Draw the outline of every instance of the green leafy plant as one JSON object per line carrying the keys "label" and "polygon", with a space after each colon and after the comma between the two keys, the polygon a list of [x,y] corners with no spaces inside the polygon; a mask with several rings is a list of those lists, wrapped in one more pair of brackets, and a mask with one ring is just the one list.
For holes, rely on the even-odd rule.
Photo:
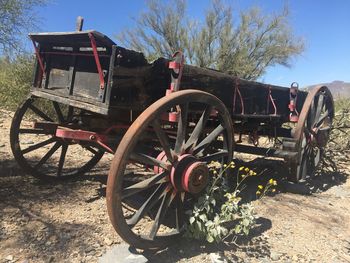
{"label": "green leafy plant", "polygon": [[[222,168],[219,163],[213,163],[209,164],[212,175],[211,181],[203,194],[198,199],[192,211],[187,211],[189,219],[186,236],[197,239],[204,239],[211,243],[216,242],[218,243],[224,241],[229,237],[235,238],[240,235],[248,235],[255,224],[256,218],[253,205],[249,203],[242,203],[239,195],[241,190],[244,186],[244,182],[248,177],[257,176],[257,173],[247,167],[239,167],[236,178],[236,185],[232,190],[228,183],[229,177],[232,176],[232,171],[236,165],[232,162]],[[274,180],[270,179],[262,192],[257,196],[261,198],[270,191],[274,191],[273,187],[277,184]]]}

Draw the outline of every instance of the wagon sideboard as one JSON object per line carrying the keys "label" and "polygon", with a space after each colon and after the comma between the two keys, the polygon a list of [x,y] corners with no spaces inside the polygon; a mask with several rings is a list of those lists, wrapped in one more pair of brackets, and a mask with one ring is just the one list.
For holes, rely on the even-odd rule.
{"label": "wagon sideboard", "polygon": [[[32,93],[38,96],[58,101],[105,115],[115,115],[122,109],[135,111],[135,115],[141,112],[155,101],[164,96],[169,87],[171,76],[171,70],[168,66],[170,60],[160,58],[149,64],[143,54],[117,46],[111,39],[96,31],[82,31],[78,32],[29,34],[36,47],[36,54],[38,59],[36,67]],[[271,85],[240,79],[211,69],[201,68],[184,64],[180,89],[196,89],[205,91],[214,95],[224,102],[232,115],[260,116],[265,115],[278,115],[281,122],[288,121],[290,96],[288,88]],[[299,91],[297,103],[297,108],[300,112],[307,93]],[[237,96],[237,89],[240,93],[241,97]]]}

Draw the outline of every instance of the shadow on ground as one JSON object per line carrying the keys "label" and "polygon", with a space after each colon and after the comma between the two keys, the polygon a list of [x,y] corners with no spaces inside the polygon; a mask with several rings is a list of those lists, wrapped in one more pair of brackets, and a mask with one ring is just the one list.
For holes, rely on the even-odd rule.
{"label": "shadow on ground", "polygon": [[[272,227],[271,221],[269,219],[260,217],[257,221],[256,227],[252,229],[250,234],[246,237],[243,236],[238,238],[235,242],[216,244],[211,244],[206,242],[187,239],[184,238],[170,247],[161,251],[146,251],[142,254],[151,262],[176,262],[184,258],[188,259],[203,254],[203,261],[206,255],[212,253],[219,253],[228,251],[233,252],[239,248],[251,257],[259,258],[270,255],[270,248],[268,242],[261,237],[263,233]],[[231,259],[238,262],[239,258],[235,257]],[[252,241],[253,237],[255,241]]]}
{"label": "shadow on ground", "polygon": [[[60,254],[62,258],[69,256],[74,252],[86,254],[86,247],[91,246],[90,236],[82,238],[75,235],[77,229],[91,228],[91,232],[99,232],[95,226],[71,223],[59,223],[38,212],[35,208],[35,202],[50,202],[54,207],[60,198],[69,196],[69,200],[74,200],[76,193],[82,185],[91,185],[95,194],[86,199],[85,203],[91,203],[105,197],[106,192],[105,188],[109,166],[109,162],[102,162],[87,175],[70,180],[61,182],[54,181],[44,182],[25,175],[19,168],[14,160],[2,160],[0,165],[0,222],[10,214],[15,225],[20,225],[22,230],[18,235],[13,235],[2,246],[6,248],[14,244],[30,244],[28,248],[47,262],[51,260],[49,255]],[[145,256],[152,262],[172,262],[201,255],[229,251],[234,253],[238,248],[250,257],[259,258],[270,255],[270,247],[268,242],[262,234],[272,227],[270,219],[259,217],[256,226],[247,237],[240,237],[235,243],[225,244],[213,244],[185,239],[164,250],[155,252],[145,251]],[[244,202],[249,202],[257,199],[256,192],[258,185],[266,185],[269,179],[273,179],[278,182],[277,191],[272,195],[277,195],[282,192],[289,192],[301,194],[310,194],[325,191],[334,186],[343,184],[347,178],[347,174],[340,172],[327,172],[313,178],[301,184],[291,184],[286,181],[286,172],[287,168],[283,162],[258,158],[250,162],[235,161],[237,167],[243,166],[253,168],[260,176],[248,178],[246,185],[242,192]],[[240,262],[242,260],[233,255],[232,260]],[[25,205],[29,199],[31,205]],[[78,251],[81,247],[85,251]],[[44,253],[45,257],[39,255]],[[48,250],[43,251],[43,247]]]}

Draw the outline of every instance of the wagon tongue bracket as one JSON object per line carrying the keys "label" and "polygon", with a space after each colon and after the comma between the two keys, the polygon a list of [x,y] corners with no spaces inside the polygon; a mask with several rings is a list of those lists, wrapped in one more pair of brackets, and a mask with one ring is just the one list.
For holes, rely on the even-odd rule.
{"label": "wagon tongue bracket", "polygon": [[92,142],[96,143],[101,146],[107,151],[113,154],[115,152],[107,145],[108,141],[108,136],[104,134],[101,134],[94,132],[82,130],[73,130],[65,128],[57,128],[56,133],[56,137],[65,139],[66,140],[72,140],[70,141],[77,143],[84,142]]}

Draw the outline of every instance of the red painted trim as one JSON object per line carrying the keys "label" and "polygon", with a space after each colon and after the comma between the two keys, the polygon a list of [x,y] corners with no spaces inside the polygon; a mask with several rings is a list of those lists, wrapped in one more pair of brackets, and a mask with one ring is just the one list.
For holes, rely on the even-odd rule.
{"label": "red painted trim", "polygon": [[[85,53],[69,52],[60,52],[49,51],[45,52],[42,52],[42,54],[59,55],[76,56],[94,56],[94,54],[86,53],[85,55]],[[99,57],[110,57],[109,55],[105,54],[99,54]]]}
{"label": "red painted trim", "polygon": [[90,33],[88,34],[91,42],[91,46],[93,50],[93,53],[95,60],[98,72],[100,81],[100,89],[104,89],[105,85],[105,82],[103,73],[97,49],[97,47],[95,39],[92,33]]}
{"label": "red painted trim", "polygon": [[169,64],[169,69],[180,69],[181,68],[181,64],[174,61],[170,61]]}
{"label": "red painted trim", "polygon": [[235,80],[235,88],[234,97],[233,106],[233,110],[235,113],[236,101],[236,95],[238,92],[239,99],[240,97],[241,109],[241,114],[244,114],[245,110],[244,107],[244,103],[243,98],[240,91],[239,86],[239,81],[237,77]]}
{"label": "red painted trim", "polygon": [[272,114],[276,115],[277,113],[277,109],[276,105],[272,96],[271,86],[269,86],[268,100],[270,100],[272,104],[274,109],[274,113]]}
{"label": "red painted trim", "polygon": [[37,84],[38,87],[42,85],[41,84],[42,80],[45,75],[45,69],[44,64],[42,60],[42,56],[41,58],[38,47],[33,39],[32,41],[34,48],[36,57],[39,64],[40,71],[39,74],[39,80]]}

